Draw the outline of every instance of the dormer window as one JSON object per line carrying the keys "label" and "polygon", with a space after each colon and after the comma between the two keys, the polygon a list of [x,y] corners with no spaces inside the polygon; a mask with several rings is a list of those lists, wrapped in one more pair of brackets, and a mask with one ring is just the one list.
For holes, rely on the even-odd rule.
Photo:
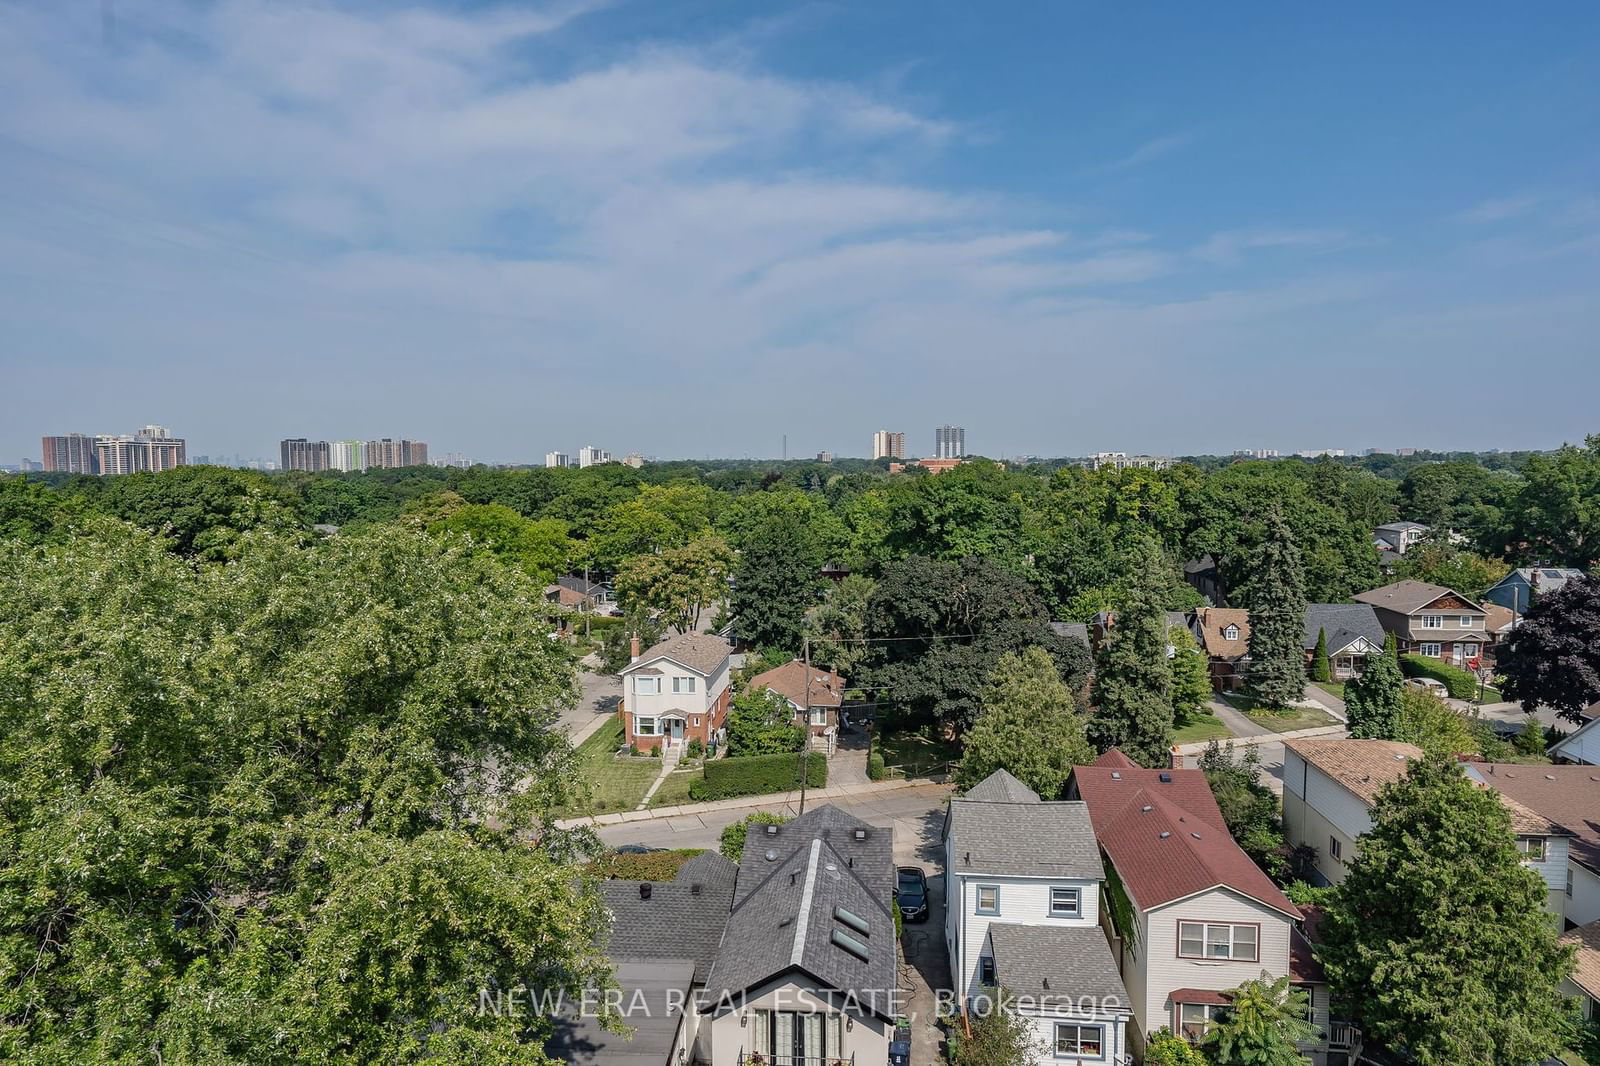
{"label": "dormer window", "polygon": [[1229,624],[1223,630],[1223,636],[1225,640],[1232,641],[1239,639],[1240,632],[1238,626],[1234,624]]}

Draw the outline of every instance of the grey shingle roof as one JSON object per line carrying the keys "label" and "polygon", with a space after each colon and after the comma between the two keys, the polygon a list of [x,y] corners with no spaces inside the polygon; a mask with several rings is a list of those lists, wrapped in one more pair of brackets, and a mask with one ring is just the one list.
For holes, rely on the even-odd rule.
{"label": "grey shingle roof", "polygon": [[616,879],[602,882],[600,888],[614,919],[607,952],[614,960],[687,959],[693,962],[695,983],[704,983],[711,968],[730,913],[738,867],[717,853],[705,853],[683,864],[673,882],[651,882],[651,899],[641,899],[640,881]]}
{"label": "grey shingle roof", "polygon": [[1036,803],[1041,800],[1037,793],[1003,768],[997,770],[969,790],[963,798],[970,800],[989,802]]}
{"label": "grey shingle roof", "polygon": [[1103,867],[1087,807],[1080,801],[1053,801],[996,802],[967,797],[951,799],[946,833],[953,841],[954,872],[963,873],[1096,879],[1103,877]]}
{"label": "grey shingle roof", "polygon": [[1356,594],[1353,598],[1357,601],[1409,615],[1419,610],[1440,597],[1447,595],[1454,595],[1469,603],[1474,602],[1446,587],[1408,579]]}
{"label": "grey shingle roof", "polygon": [[1304,622],[1304,648],[1309,651],[1314,650],[1319,630],[1326,633],[1327,647],[1330,654],[1346,647],[1359,637],[1363,637],[1381,648],[1385,640],[1385,632],[1372,604],[1359,603],[1355,604],[1307,604]]}
{"label": "grey shingle roof", "polygon": [[1092,997],[1101,1009],[1131,1011],[1132,1002],[1120,978],[1104,933],[1098,926],[1077,927],[1029,925],[996,922],[988,926],[997,979],[1008,992],[1034,997],[1058,996],[1076,1003],[1084,996]]}
{"label": "grey shingle roof", "polygon": [[[818,808],[782,827],[777,835],[751,832],[740,869],[737,899],[703,995],[709,1000],[736,995],[791,970],[800,970],[825,986],[851,993],[864,1008],[891,1017],[896,980],[896,946],[891,905],[894,873],[891,830],[875,828],[831,806]],[[864,960],[835,942],[834,933],[846,934],[867,947]],[[840,907],[868,923],[865,934],[840,921],[835,914]],[[853,831],[859,827],[869,832],[866,841],[855,841]]]}
{"label": "grey shingle roof", "polygon": [[544,1048],[549,1055],[576,1066],[659,1066],[666,1063],[684,1016],[682,1010],[671,1009],[685,1003],[694,964],[682,959],[618,963],[617,975],[625,1024],[635,1031],[631,1035],[605,1031],[594,1011],[583,1017],[580,1007],[557,1019],[555,1031]]}
{"label": "grey shingle roof", "polygon": [[1053,632],[1060,636],[1076,640],[1087,646],[1090,644],[1088,625],[1084,623],[1073,623],[1057,621],[1048,623]]}
{"label": "grey shingle roof", "polygon": [[[713,635],[698,633],[685,633],[660,642],[643,653],[637,662],[644,664],[662,657],[666,657],[709,677],[728,659],[732,649],[727,642]],[[624,673],[633,670],[631,666]]]}

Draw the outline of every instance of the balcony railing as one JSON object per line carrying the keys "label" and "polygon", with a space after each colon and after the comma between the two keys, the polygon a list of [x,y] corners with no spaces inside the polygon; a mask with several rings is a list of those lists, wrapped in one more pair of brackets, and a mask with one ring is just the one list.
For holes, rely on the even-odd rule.
{"label": "balcony railing", "polygon": [[1330,1050],[1339,1051],[1349,1051],[1355,1049],[1361,1042],[1360,1031],[1356,1026],[1347,1022],[1333,1021],[1328,1025],[1327,1036],[1327,1044]]}
{"label": "balcony railing", "polygon": [[855,1058],[853,1052],[849,1057],[826,1056],[772,1055],[742,1051],[738,1055],[738,1066],[854,1066]]}

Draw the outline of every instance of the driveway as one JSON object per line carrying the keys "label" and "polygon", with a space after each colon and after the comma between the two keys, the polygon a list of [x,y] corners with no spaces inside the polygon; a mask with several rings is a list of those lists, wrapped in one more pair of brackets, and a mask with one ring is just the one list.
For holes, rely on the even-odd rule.
{"label": "driveway", "polygon": [[619,678],[595,672],[599,663],[592,655],[579,664],[580,697],[575,705],[559,710],[557,728],[566,731],[575,747],[585,739],[616,711],[621,695],[621,682]]}
{"label": "driveway", "polygon": [[900,865],[920,865],[927,875],[929,903],[928,915],[922,922],[905,923],[902,941],[903,957],[899,975],[899,986],[905,997],[903,1012],[911,1022],[911,1066],[930,1066],[944,1061],[942,1032],[937,1023],[936,989],[948,989],[952,984],[944,936],[945,906],[945,880],[936,863],[901,862]]}

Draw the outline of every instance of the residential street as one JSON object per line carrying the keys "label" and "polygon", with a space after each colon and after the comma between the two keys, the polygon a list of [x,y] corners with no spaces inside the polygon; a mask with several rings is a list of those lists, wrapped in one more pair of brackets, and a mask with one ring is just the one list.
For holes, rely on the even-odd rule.
{"label": "residential street", "polygon": [[580,664],[579,675],[581,694],[576,704],[559,712],[558,727],[566,730],[574,746],[582,742],[616,710],[621,694],[621,683],[617,677],[592,672],[598,664],[593,656],[589,656]]}

